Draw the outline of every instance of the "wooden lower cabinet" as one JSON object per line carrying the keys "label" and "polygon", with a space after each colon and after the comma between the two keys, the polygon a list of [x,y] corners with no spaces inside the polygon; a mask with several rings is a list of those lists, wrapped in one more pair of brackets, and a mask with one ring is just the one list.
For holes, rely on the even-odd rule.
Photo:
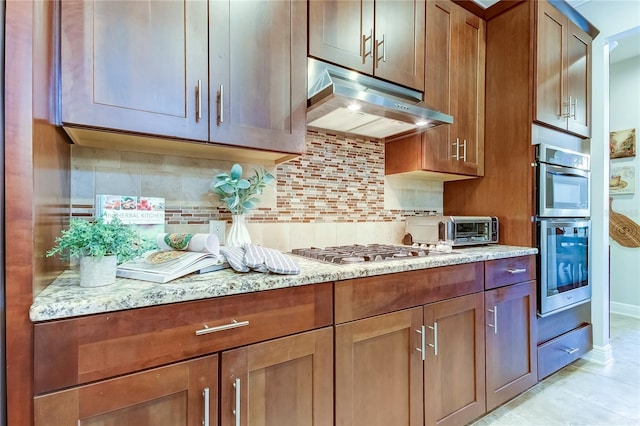
{"label": "wooden lower cabinet", "polygon": [[43,425],[122,426],[138,426],[143,425],[166,426],[196,426],[207,425],[204,418],[208,413],[209,425],[217,425],[218,409],[218,355],[211,355],[184,362],[127,375],[41,396],[34,399],[34,425],[39,426]]}
{"label": "wooden lower cabinet", "polygon": [[419,332],[423,323],[422,307],[417,307],[335,326],[335,392],[336,425],[353,426],[423,425],[423,387],[421,354],[416,348],[420,349],[421,339]]}
{"label": "wooden lower cabinet", "polygon": [[486,377],[487,411],[492,410],[537,383],[536,324],[536,281],[527,281],[521,283],[485,291],[486,326]]}
{"label": "wooden lower cabinet", "polygon": [[484,328],[484,297],[482,292],[424,306],[424,315],[426,346],[424,369],[425,425],[462,425],[470,422],[485,413],[485,351]]}
{"label": "wooden lower cabinet", "polygon": [[276,426],[319,425],[331,425],[333,421],[333,331],[332,327],[307,332],[239,348],[221,353],[221,425],[272,425]]}
{"label": "wooden lower cabinet", "polygon": [[483,298],[482,292],[427,305],[337,325],[335,329],[336,358],[336,425],[432,425],[464,424],[482,415],[485,409],[484,377]]}

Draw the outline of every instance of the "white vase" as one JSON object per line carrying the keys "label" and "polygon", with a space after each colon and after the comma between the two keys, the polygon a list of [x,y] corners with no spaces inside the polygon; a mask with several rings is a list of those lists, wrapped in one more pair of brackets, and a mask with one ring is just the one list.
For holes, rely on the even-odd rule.
{"label": "white vase", "polygon": [[80,259],[80,287],[96,287],[109,285],[114,283],[116,278],[117,255],[99,256],[82,256]]}
{"label": "white vase", "polygon": [[226,237],[225,245],[231,247],[241,247],[245,244],[251,243],[251,239],[245,222],[245,214],[232,214],[232,223],[228,234]]}

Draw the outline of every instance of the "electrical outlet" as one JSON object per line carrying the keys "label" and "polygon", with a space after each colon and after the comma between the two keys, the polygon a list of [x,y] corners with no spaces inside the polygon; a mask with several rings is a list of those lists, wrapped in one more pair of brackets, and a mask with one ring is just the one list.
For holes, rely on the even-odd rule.
{"label": "electrical outlet", "polygon": [[218,237],[220,245],[224,245],[225,241],[225,235],[226,221],[216,220],[209,220],[209,233],[214,234]]}

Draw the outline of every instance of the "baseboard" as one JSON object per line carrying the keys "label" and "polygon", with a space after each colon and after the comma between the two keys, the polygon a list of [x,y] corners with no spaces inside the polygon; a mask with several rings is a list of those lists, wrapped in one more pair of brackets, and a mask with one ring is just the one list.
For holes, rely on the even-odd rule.
{"label": "baseboard", "polygon": [[614,361],[613,355],[612,348],[610,344],[608,344],[604,346],[598,346],[594,345],[592,350],[583,356],[582,358],[589,361],[602,365],[606,365]]}
{"label": "baseboard", "polygon": [[610,302],[610,312],[614,314],[618,314],[635,318],[640,319],[640,306],[622,303],[616,302]]}

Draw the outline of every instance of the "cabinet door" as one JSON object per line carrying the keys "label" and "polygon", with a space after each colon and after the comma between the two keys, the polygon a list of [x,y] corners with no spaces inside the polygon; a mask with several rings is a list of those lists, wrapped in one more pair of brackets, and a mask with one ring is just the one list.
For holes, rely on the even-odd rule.
{"label": "cabinet door", "polygon": [[491,410],[519,394],[533,385],[537,382],[536,331],[536,320],[535,281],[530,281],[499,288],[485,292],[486,338],[486,377],[487,411]]}
{"label": "cabinet door", "polygon": [[565,98],[567,87],[566,59],[565,51],[567,28],[567,19],[561,12],[545,1],[541,1],[536,3],[538,8],[537,19],[537,39],[535,85],[536,89],[535,110],[535,120],[566,130],[567,117],[569,108]]}
{"label": "cabinet door", "polygon": [[458,38],[455,71],[457,75],[455,89],[456,106],[454,119],[456,123],[455,141],[451,140],[454,151],[455,165],[455,171],[460,174],[481,176],[485,173],[483,169],[484,121],[485,52],[485,22],[481,19],[457,5],[456,10],[460,16],[457,20],[458,29],[457,34]]}
{"label": "cabinet door", "polygon": [[453,425],[466,424],[485,413],[485,381],[484,372],[485,362],[483,292],[428,305],[424,308],[425,338],[426,344],[424,378],[425,412],[425,425]]}
{"label": "cabinet door", "polygon": [[377,77],[419,90],[424,90],[425,44],[425,0],[398,1],[390,0],[375,0],[374,48],[373,53],[374,73]]}
{"label": "cabinet door", "polygon": [[66,125],[77,125],[205,141],[208,137],[208,78],[206,2],[190,0],[154,1],[150,0],[130,1],[73,1],[62,1],[61,11],[62,122]]}
{"label": "cabinet door", "polygon": [[333,336],[332,327],[308,332],[228,351],[222,354],[221,385],[221,424],[226,425],[274,425],[281,426],[292,425],[331,425],[333,421]]}
{"label": "cabinet door", "polygon": [[579,28],[573,22],[568,21],[568,38],[567,43],[568,65],[568,94],[570,102],[570,115],[568,119],[568,130],[586,137],[590,137],[591,89],[591,58],[592,40],[590,36]]}
{"label": "cabinet door", "polygon": [[277,1],[211,1],[209,2],[210,18],[209,44],[210,52],[210,90],[211,113],[210,140],[217,143],[289,153],[303,153],[305,146],[306,122],[306,64],[307,2],[303,0]]}
{"label": "cabinet door", "polygon": [[366,425],[370,426],[407,425],[423,425],[422,362],[419,350],[421,341],[419,331],[422,324],[422,308],[413,308],[335,326],[335,389],[336,425]]}
{"label": "cabinet door", "polygon": [[34,398],[34,422],[35,426],[48,425],[66,425],[101,426],[115,425],[130,426],[184,426],[217,425],[217,410],[218,356],[214,355],[185,362],[128,375]]}
{"label": "cabinet door", "polygon": [[427,2],[427,26],[426,75],[429,82],[438,81],[425,91],[425,102],[455,116],[453,125],[440,126],[424,133],[424,138],[422,154],[424,170],[481,177],[484,173],[484,109],[485,57],[485,22],[481,19],[452,2],[443,1]]}
{"label": "cabinet door", "polygon": [[333,0],[309,0],[309,55],[330,62],[371,75],[373,71],[374,15],[374,0],[355,0],[351,1]]}

